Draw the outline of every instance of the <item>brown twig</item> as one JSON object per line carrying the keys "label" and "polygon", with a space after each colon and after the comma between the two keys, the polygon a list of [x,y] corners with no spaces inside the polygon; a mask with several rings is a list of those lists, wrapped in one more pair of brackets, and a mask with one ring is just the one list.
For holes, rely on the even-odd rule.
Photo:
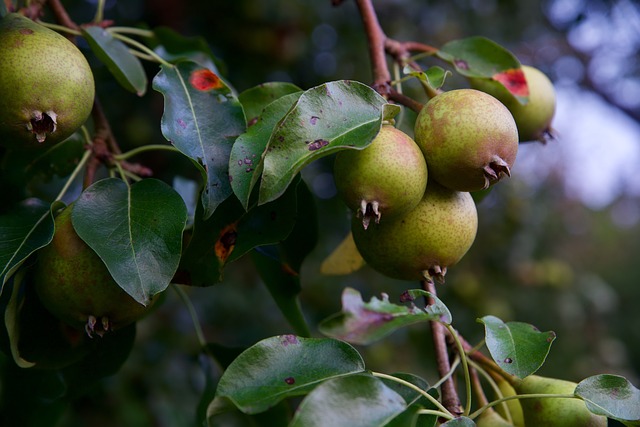
{"label": "brown twig", "polygon": [[391,78],[388,67],[384,48],[385,44],[386,36],[380,25],[371,0],[356,0],[363,22],[368,41],[371,62],[373,74],[373,88],[383,96],[387,96],[389,92]]}
{"label": "brown twig", "polygon": [[417,101],[412,98],[407,96],[400,93],[394,89],[389,89],[388,99],[394,101],[399,104],[403,105],[411,109],[417,113],[423,108],[423,104]]}
{"label": "brown twig", "polygon": [[[446,329],[443,325],[436,321],[430,321],[435,350],[436,362],[438,371],[441,377],[445,377],[449,372],[451,367],[446,336]],[[441,385],[442,403],[452,414],[459,416],[464,413],[452,375]],[[423,289],[435,296],[436,294],[435,283],[431,280],[425,280],[421,282]],[[434,303],[433,299],[429,299],[428,304],[430,305]]]}

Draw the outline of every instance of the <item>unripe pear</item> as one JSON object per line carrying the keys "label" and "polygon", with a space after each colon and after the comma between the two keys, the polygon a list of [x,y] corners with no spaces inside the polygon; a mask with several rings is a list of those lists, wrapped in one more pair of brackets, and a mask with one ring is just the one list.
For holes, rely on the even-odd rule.
{"label": "unripe pear", "polygon": [[[583,401],[577,398],[553,398],[526,398],[520,399],[526,427],[606,427],[608,422],[606,417],[596,415],[590,412]],[[530,375],[514,385],[518,395],[531,394],[574,394],[577,384],[573,382],[534,375]]]}
{"label": "unripe pear", "polygon": [[448,267],[457,263],[470,248],[475,238],[478,220],[475,203],[469,193],[450,190],[430,181],[422,199],[416,207],[406,214],[380,223],[365,231],[356,218],[352,223],[352,231],[355,244],[363,258],[372,268],[389,277],[405,280],[426,280],[434,279],[442,281]]}
{"label": "unripe pear", "polygon": [[497,412],[493,408],[489,408],[480,415],[476,421],[476,427],[514,427],[514,424],[510,423],[505,419]]}
{"label": "unripe pear", "polygon": [[426,188],[428,175],[426,162],[419,147],[407,134],[390,125],[384,125],[369,146],[362,150],[344,150],[336,155],[334,166],[334,175],[337,191],[347,206],[361,217],[363,226],[367,228],[372,218],[377,224],[382,218],[386,219],[401,215],[413,209],[421,200]]}
{"label": "unripe pear", "polygon": [[483,92],[472,89],[457,89],[439,94],[427,102],[418,115],[415,125],[415,141],[422,150],[427,162],[430,177],[445,187],[459,191],[477,191],[487,188],[505,176],[510,176],[510,171],[515,161],[518,148],[518,131],[514,120],[508,109],[497,99]]}
{"label": "unripe pear", "polygon": [[[525,427],[523,412],[520,400],[514,399],[512,400],[508,400],[504,402],[506,405],[512,420],[515,427]],[[515,396],[516,392],[512,385],[504,379],[501,379],[496,382],[501,392],[503,397]],[[496,405],[496,410],[502,417],[507,418],[503,405]]]}
{"label": "unripe pear", "polygon": [[0,145],[12,148],[22,148],[35,147],[45,142],[50,145],[65,139],[77,130],[87,119],[92,109],[95,92],[93,74],[85,57],[72,42],[54,31],[44,27],[17,13],[12,13],[4,17],[0,23]]}
{"label": "unripe pear", "polygon": [[529,91],[529,101],[523,105],[502,85],[495,81],[488,79],[470,79],[471,86],[495,97],[503,103],[512,114],[517,125],[520,142],[538,140],[544,142],[550,133],[550,125],[554,115],[556,106],[556,94],[553,84],[546,75],[536,68],[529,66],[521,66],[526,79]]}
{"label": "unripe pear", "polygon": [[71,326],[79,329],[83,327],[90,337],[94,333],[101,335],[107,331],[119,329],[136,321],[148,312],[152,304],[145,306],[139,303],[115,282],[103,261],[76,233],[71,220],[73,205],[69,205],[55,219],[55,233],[51,243],[38,251],[37,261],[34,267],[34,279],[36,292],[43,304],[51,313]]}

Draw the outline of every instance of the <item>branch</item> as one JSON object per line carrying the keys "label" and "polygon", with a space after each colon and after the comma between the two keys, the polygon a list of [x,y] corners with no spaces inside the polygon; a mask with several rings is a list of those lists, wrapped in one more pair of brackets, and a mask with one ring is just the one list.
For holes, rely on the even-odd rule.
{"label": "branch", "polygon": [[[445,377],[449,372],[451,367],[446,339],[446,330],[444,326],[436,321],[430,321],[431,326],[437,366],[440,377]],[[454,415],[459,416],[464,413],[453,379],[452,375],[441,385],[442,401],[443,405]],[[429,280],[423,280],[422,285],[423,289],[435,296],[436,292],[434,281]],[[435,302],[431,299],[427,303],[429,306]]]}
{"label": "branch", "polygon": [[386,37],[380,25],[371,0],[355,0],[360,11],[368,41],[370,57],[372,66],[373,76],[373,88],[384,97],[387,97],[390,89],[390,84],[391,78],[386,60],[385,51],[385,43]]}

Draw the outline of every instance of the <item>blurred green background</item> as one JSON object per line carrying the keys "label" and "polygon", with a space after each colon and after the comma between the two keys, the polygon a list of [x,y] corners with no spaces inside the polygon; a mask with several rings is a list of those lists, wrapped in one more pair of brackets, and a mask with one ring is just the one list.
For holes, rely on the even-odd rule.
{"label": "blurred green background", "polygon": [[[542,330],[554,330],[558,337],[540,374],[575,380],[599,373],[618,373],[640,386],[640,180],[636,174],[640,163],[640,78],[638,58],[640,43],[640,8],[633,1],[529,0],[380,0],[374,2],[381,24],[388,36],[400,40],[413,40],[439,46],[449,40],[474,35],[485,35],[513,51],[523,63],[539,67],[557,84],[559,108],[553,125],[559,136],[547,144],[522,144],[512,178],[498,185],[479,205],[479,229],[476,242],[465,258],[447,274],[447,283],[439,287],[439,295],[452,310],[456,328],[473,344],[482,338],[483,328],[475,319],[488,314],[533,324]],[[355,2],[348,0],[336,8],[327,0],[237,0],[233,1],[107,0],[105,16],[120,25],[168,26],[185,35],[204,37],[225,65],[225,77],[239,92],[266,81],[290,81],[305,89],[336,78],[372,81],[366,40]],[[134,349],[119,373],[106,379],[66,409],[59,426],[194,426],[199,402],[207,388],[206,373],[215,378],[219,371],[200,351],[191,318],[175,292],[169,290],[165,302],[156,312],[139,323]],[[321,241],[303,267],[301,305],[315,336],[318,322],[340,309],[340,294],[347,285],[360,290],[366,300],[385,291],[394,300],[413,283],[388,280],[366,267],[348,276],[323,276],[319,265],[346,234],[349,226],[348,211],[336,197],[331,174],[331,157],[310,165],[302,175],[316,196]],[[292,332],[247,260],[238,260],[227,268],[224,282],[211,288],[186,289],[195,306],[207,340],[225,347],[246,347],[265,337]],[[95,63],[100,98],[122,148],[165,141],[159,131],[162,96],[152,90],[141,100],[121,89],[104,68]],[[359,347],[370,370],[414,372],[432,382],[437,381],[428,326],[416,324],[368,347]],[[95,12],[96,1],[64,1],[75,22],[90,22]],[[144,161],[157,170],[180,160],[163,155]],[[405,112],[400,126],[411,133],[413,113]],[[409,83],[404,91],[424,102],[417,85]],[[452,78],[448,87],[465,85],[464,81]],[[148,65],[150,77],[158,70]]]}

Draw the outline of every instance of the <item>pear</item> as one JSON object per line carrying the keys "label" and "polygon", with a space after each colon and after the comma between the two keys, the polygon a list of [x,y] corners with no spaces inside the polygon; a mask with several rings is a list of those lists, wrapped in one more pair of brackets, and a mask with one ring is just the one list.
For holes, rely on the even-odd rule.
{"label": "pear", "polygon": [[[522,408],[526,427],[606,427],[608,422],[606,417],[593,414],[589,411],[582,400],[569,398],[524,398],[520,400]],[[517,395],[532,394],[573,394],[577,385],[573,382],[534,375],[530,375],[514,385]]]}
{"label": "pear", "polygon": [[489,408],[480,415],[476,421],[477,427],[514,427],[514,425],[510,423],[505,419],[497,412],[493,408]]}
{"label": "pear", "polygon": [[487,93],[497,98],[507,107],[514,117],[518,130],[520,142],[537,140],[544,142],[551,133],[550,126],[555,113],[556,105],[556,94],[553,84],[546,75],[536,68],[524,65],[522,69],[529,89],[529,99],[526,104],[522,104],[502,85],[494,80],[486,79],[469,79],[472,87]]}
{"label": "pear", "polygon": [[472,89],[458,89],[439,94],[427,102],[418,115],[415,125],[415,140],[424,153],[429,171],[429,177],[446,187],[458,191],[477,191],[485,189],[511,173],[511,169],[515,161],[518,149],[518,132],[516,124],[509,110],[497,99],[483,92]]}
{"label": "pear", "polygon": [[57,317],[72,327],[85,330],[89,336],[96,334],[101,335],[108,331],[119,329],[136,321],[145,315],[153,304],[141,305],[115,282],[103,261],[76,233],[71,220],[73,205],[69,205],[55,219],[55,231],[52,242],[37,252],[37,260],[34,266],[34,277],[35,289],[44,307]]}
{"label": "pear", "polygon": [[[523,427],[525,426],[522,406],[519,400],[514,399],[503,402],[505,403],[510,414],[514,427]],[[515,396],[516,392],[512,385],[504,379],[497,380],[498,387],[504,397]],[[496,410],[502,417],[507,418],[503,405],[496,405]]]}
{"label": "pear", "polygon": [[77,130],[87,119],[92,109],[95,92],[93,75],[87,60],[75,45],[63,36],[15,12],[4,17],[0,22],[0,100],[0,146],[11,148],[27,148],[40,146],[45,143],[50,145],[65,139]]}
{"label": "pear", "polygon": [[364,230],[357,218],[352,221],[352,231],[355,244],[362,257],[372,268],[389,277],[405,280],[415,280],[432,279],[443,281],[447,268],[457,263],[470,248],[476,236],[478,220],[475,203],[469,193],[450,190],[430,180],[423,198],[414,209],[402,216],[383,221]]}
{"label": "pear", "polygon": [[362,150],[344,150],[336,155],[334,166],[334,179],[339,194],[347,206],[361,217],[364,228],[368,227],[372,218],[377,224],[383,218],[390,218],[404,214],[414,208],[421,200],[426,188],[428,175],[426,162],[419,147],[407,134],[390,125],[384,125],[369,146]]}

